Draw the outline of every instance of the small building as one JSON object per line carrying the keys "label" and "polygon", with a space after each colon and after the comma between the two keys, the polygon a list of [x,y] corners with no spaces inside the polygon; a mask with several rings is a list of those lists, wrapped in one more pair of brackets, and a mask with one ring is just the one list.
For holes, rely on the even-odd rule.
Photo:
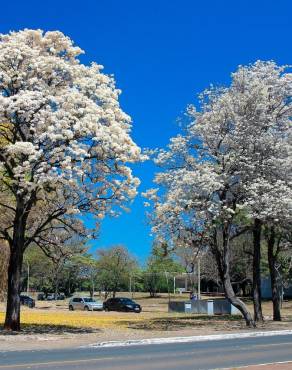
{"label": "small building", "polygon": [[[271,280],[269,276],[265,276],[267,277],[262,277],[261,282],[261,286],[262,298],[267,299],[271,299],[272,297],[271,284]],[[292,282],[287,282],[282,285],[283,292],[283,298],[285,299],[292,298]]]}

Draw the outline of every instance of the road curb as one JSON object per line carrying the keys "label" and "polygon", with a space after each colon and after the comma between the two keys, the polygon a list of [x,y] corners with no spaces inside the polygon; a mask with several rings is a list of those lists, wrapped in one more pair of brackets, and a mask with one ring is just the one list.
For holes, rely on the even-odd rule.
{"label": "road curb", "polygon": [[252,332],[237,333],[227,334],[197,336],[179,337],[153,338],[136,340],[114,341],[110,341],[90,344],[85,346],[79,348],[97,348],[112,347],[135,346],[141,345],[160,344],[183,343],[194,342],[211,341],[231,339],[250,338],[270,336],[292,335],[292,330],[284,330],[280,331],[274,331]]}
{"label": "road curb", "polygon": [[292,365],[292,361],[282,361],[278,362],[274,362],[264,363],[249,365],[237,366],[236,368],[232,367],[217,369],[220,370],[232,370],[237,369],[235,370],[246,369],[254,370],[256,369],[258,370],[268,368],[271,370],[276,368],[281,370],[282,366],[290,365],[289,366],[290,370],[291,369],[290,364]]}

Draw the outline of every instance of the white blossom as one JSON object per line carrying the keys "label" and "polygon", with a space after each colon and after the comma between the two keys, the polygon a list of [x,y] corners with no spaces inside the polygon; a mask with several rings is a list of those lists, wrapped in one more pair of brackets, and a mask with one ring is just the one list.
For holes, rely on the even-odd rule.
{"label": "white blossom", "polygon": [[[40,215],[40,219],[34,219],[31,234],[27,233],[27,238],[34,237],[34,231],[41,230],[46,218],[53,219],[59,215],[95,214],[100,220],[107,214],[118,214],[121,207],[135,197],[140,182],[133,174],[128,165],[142,159],[140,148],[131,139],[131,119],[120,107],[118,99],[121,91],[116,88],[114,78],[102,73],[102,66],[94,63],[88,66],[82,65],[77,57],[84,52],[78,47],[74,46],[71,40],[58,31],[44,33],[40,30],[26,30],[0,36],[0,160],[1,176],[0,183],[1,191],[11,198],[14,207],[27,207]],[[38,210],[43,209],[43,216]]]}

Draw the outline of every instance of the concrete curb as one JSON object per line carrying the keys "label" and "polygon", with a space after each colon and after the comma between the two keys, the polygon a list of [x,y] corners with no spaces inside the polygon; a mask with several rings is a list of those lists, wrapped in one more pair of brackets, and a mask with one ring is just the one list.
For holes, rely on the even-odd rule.
{"label": "concrete curb", "polygon": [[[277,368],[281,369],[281,366],[284,365],[284,366],[288,364],[291,369],[290,364],[292,365],[292,361],[280,361],[282,362],[264,363],[250,365],[238,366],[237,365],[236,369],[251,369],[251,370],[263,368],[268,368],[273,369]],[[234,367],[230,367],[226,368],[222,368],[218,370],[234,370]]]}
{"label": "concrete curb", "polygon": [[249,332],[228,334],[210,335],[199,336],[177,337],[158,338],[154,338],[135,340],[116,341],[112,341],[96,343],[80,347],[81,348],[97,348],[112,347],[135,346],[141,345],[162,344],[181,343],[196,342],[207,341],[233,339],[272,336],[288,335],[292,335],[292,330],[283,330],[281,331],[276,331],[254,332]]}

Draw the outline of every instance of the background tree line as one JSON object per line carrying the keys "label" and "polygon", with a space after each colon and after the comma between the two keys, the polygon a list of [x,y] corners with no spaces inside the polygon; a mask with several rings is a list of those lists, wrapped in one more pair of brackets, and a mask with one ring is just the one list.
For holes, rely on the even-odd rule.
{"label": "background tree line", "polygon": [[[61,260],[44,254],[38,247],[32,247],[27,250],[24,256],[24,263],[21,280],[21,291],[25,292],[29,288],[29,294],[40,291],[46,295],[51,294],[70,296],[77,292],[88,292],[92,296],[101,296],[105,299],[110,296],[115,296],[117,292],[148,292],[150,297],[156,297],[161,293],[173,294],[174,290],[174,277],[181,277],[181,282],[175,286],[184,288],[184,279],[187,279],[188,289],[196,292],[198,288],[197,273],[198,258],[200,258],[201,274],[201,292],[215,293],[224,291],[220,278],[215,258],[212,253],[207,252],[199,256],[193,253],[192,249],[185,248],[174,253],[169,250],[169,246],[165,243],[155,242],[150,255],[144,265],[140,265],[135,257],[128,251],[126,247],[121,245],[100,249],[92,254],[87,252],[83,253],[82,249],[75,249],[75,253],[71,253]],[[252,259],[250,243],[250,235],[244,234],[234,242],[230,259],[230,273],[233,289],[240,297],[252,297]],[[278,276],[288,284],[292,277],[292,260],[290,252],[281,253]],[[266,244],[262,244],[262,254],[261,269],[264,276],[269,277],[268,249]],[[1,247],[4,253],[0,255],[3,260],[1,275],[1,281],[5,282],[5,274],[7,276],[8,248]],[[6,285],[1,285],[1,299],[5,299]]]}

